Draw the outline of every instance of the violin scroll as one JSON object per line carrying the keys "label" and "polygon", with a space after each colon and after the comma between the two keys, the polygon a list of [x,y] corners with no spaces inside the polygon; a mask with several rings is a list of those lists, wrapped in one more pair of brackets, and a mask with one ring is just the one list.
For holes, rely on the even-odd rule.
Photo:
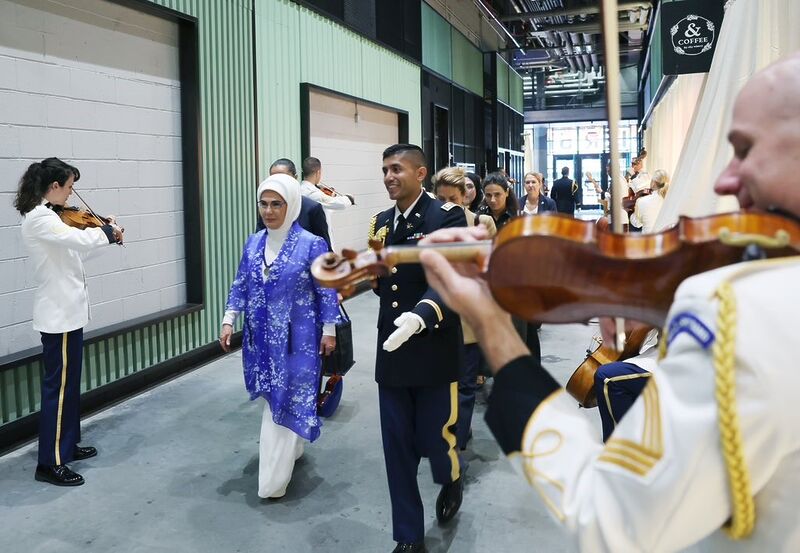
{"label": "violin scroll", "polygon": [[313,277],[324,287],[339,289],[343,296],[349,295],[355,285],[388,275],[390,267],[380,259],[380,254],[372,249],[359,253],[352,250],[344,249],[341,255],[331,252],[325,253],[313,261],[310,269]]}

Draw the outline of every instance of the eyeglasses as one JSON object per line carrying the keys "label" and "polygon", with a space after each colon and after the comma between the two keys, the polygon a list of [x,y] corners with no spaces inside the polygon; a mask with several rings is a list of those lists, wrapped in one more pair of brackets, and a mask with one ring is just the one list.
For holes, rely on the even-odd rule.
{"label": "eyeglasses", "polygon": [[260,209],[265,210],[271,209],[273,211],[277,211],[281,209],[286,205],[285,201],[276,200],[268,202],[267,201],[260,200],[256,203]]}

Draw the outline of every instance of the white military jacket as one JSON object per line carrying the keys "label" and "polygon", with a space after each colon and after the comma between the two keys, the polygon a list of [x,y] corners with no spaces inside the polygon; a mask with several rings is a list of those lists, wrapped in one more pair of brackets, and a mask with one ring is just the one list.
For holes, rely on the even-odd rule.
{"label": "white military jacket", "polygon": [[58,333],[67,332],[84,327],[89,321],[89,307],[83,263],[80,255],[100,247],[109,245],[109,237],[100,227],[81,230],[66,225],[55,212],[41,204],[24,216],[21,226],[23,241],[30,255],[38,286],[34,297],[33,318],[33,329],[46,333]]}
{"label": "white military jacket", "polygon": [[301,183],[301,194],[323,205],[323,208],[331,210],[342,210],[353,205],[351,201],[348,197],[343,195],[333,196],[328,196],[312,183],[308,181],[304,180]]}
{"label": "white military jacket", "polygon": [[[667,352],[647,386],[604,445],[595,421],[586,417],[562,390],[552,394],[536,408],[524,429],[520,453],[511,453],[511,458],[554,515],[575,538],[580,551],[599,552],[725,551],[800,552],[800,411],[796,401],[800,380],[796,349],[798,337],[796,322],[800,305],[800,258],[743,263],[689,278],[678,290],[666,326]],[[733,531],[750,536],[735,541],[722,529],[735,513]]]}

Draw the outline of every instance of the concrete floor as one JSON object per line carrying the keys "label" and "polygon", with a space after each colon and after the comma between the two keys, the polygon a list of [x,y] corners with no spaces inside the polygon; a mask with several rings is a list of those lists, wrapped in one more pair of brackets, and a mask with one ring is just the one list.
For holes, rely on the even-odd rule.
{"label": "concrete floor", "polygon": [[[80,488],[61,488],[34,481],[36,443],[30,444],[0,458],[0,551],[5,553],[140,552],[386,552],[393,550],[389,501],[378,420],[376,386],[373,379],[377,298],[369,292],[346,302],[356,334],[356,365],[347,377],[343,400],[336,415],[325,423],[320,440],[309,446],[297,466],[286,496],[280,500],[262,500],[256,495],[258,439],[262,402],[249,402],[242,382],[240,353],[233,353],[83,421],[84,444],[98,447],[98,457],[71,465],[88,480]],[[430,552],[572,552],[572,547],[522,477],[515,473],[493,440],[483,420],[485,405],[478,403],[474,419],[474,437],[466,454],[470,463],[463,505],[457,519],[442,529],[435,522],[434,505],[439,489],[432,481],[426,459],[421,464],[419,480],[426,511],[426,542]],[[541,332],[544,365],[563,383],[580,361],[596,326],[545,326]]]}

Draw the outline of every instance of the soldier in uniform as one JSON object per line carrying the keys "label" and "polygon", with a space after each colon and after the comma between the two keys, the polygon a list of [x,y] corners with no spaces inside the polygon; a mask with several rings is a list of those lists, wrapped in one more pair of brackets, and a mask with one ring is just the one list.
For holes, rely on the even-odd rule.
{"label": "soldier in uniform", "polygon": [[[459,317],[445,306],[436,292],[429,288],[421,265],[411,264],[394,267],[389,276],[379,279],[376,292],[380,297],[376,378],[378,384],[382,438],[392,507],[393,537],[398,543],[395,552],[424,552],[424,512],[417,481],[417,471],[421,457],[429,457],[435,483],[443,485],[436,504],[437,518],[441,524],[453,518],[461,504],[463,487],[456,444],[459,368],[462,362],[462,337]],[[371,222],[370,240],[381,240],[387,245],[414,245],[425,235],[440,228],[466,226],[465,211],[453,203],[444,203],[425,194],[422,184],[428,174],[424,152],[416,145],[397,144],[386,149],[383,154],[384,184],[395,206],[376,215]]]}
{"label": "soldier in uniform", "polygon": [[60,486],[78,486],[84,483],[83,476],[71,470],[67,463],[83,460],[97,455],[97,448],[78,446],[81,439],[80,416],[80,391],[83,343],[83,330],[90,318],[88,294],[82,256],[115,243],[122,243],[123,231],[112,219],[98,228],[77,229],[64,223],[59,215],[73,191],[73,184],[81,178],[79,170],[57,158],[48,158],[30,165],[20,181],[14,205],[22,216],[21,231],[23,241],[29,253],[37,283],[32,318],[33,328],[41,333],[43,374],[41,380],[41,399],[38,458],[34,479]]}
{"label": "soldier in uniform", "polygon": [[[795,351],[797,307],[800,303],[800,261],[798,257],[740,263],[687,278],[678,290],[668,316],[663,345],[665,356],[640,395],[604,445],[597,439],[595,430],[546,370],[534,363],[511,327],[509,317],[493,301],[485,284],[461,270],[460,274],[436,252],[426,250],[422,256],[430,284],[474,327],[496,379],[486,418],[496,438],[557,518],[584,551],[675,551],[695,545],[698,551],[800,551],[796,498],[800,492],[800,427],[795,395],[800,383]],[[794,55],[762,71],[747,84],[736,101],[729,139],[734,148],[734,157],[715,185],[717,193],[737,195],[741,208],[779,209],[791,217],[800,219],[800,186],[786,181],[786,175],[800,174],[800,101],[793,83],[800,85],[800,56]],[[466,229],[458,234],[444,231],[428,241],[470,240],[483,237],[479,230]]]}

